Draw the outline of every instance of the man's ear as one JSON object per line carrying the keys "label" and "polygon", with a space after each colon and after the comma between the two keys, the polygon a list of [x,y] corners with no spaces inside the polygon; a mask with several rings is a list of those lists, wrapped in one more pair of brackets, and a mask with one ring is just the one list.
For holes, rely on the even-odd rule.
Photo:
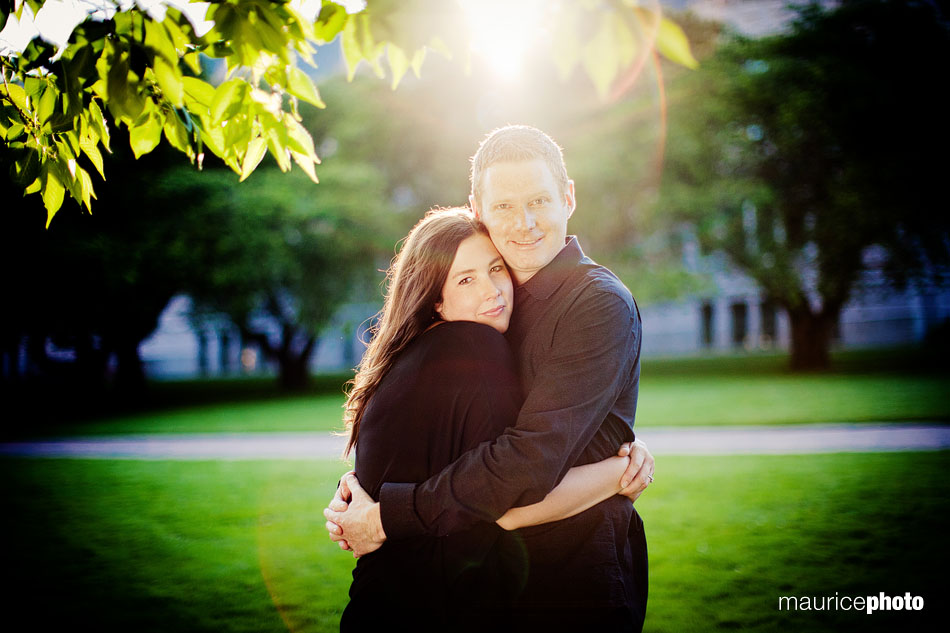
{"label": "man's ear", "polygon": [[568,180],[567,185],[564,196],[569,209],[568,216],[570,218],[576,208],[575,185],[573,180]]}
{"label": "man's ear", "polygon": [[480,211],[476,205],[475,196],[471,194],[469,196],[469,203],[470,207],[474,214],[477,220],[481,221]]}

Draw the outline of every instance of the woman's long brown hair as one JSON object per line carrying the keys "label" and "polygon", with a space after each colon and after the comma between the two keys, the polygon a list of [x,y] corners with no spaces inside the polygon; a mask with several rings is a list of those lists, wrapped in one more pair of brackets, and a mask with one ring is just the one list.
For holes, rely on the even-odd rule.
{"label": "woman's long brown hair", "polygon": [[387,272],[387,289],[383,306],[376,325],[371,331],[372,339],[359,365],[345,404],[344,420],[349,437],[344,453],[346,458],[358,441],[360,424],[367,404],[401,352],[437,319],[435,304],[441,300],[442,290],[460,243],[469,237],[479,233],[488,235],[487,230],[466,207],[430,210],[409,233],[400,251]]}

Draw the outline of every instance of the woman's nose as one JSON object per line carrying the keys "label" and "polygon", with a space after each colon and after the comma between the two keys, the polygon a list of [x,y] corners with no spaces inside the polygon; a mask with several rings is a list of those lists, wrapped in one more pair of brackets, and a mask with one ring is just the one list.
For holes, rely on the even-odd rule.
{"label": "woman's nose", "polygon": [[486,285],[484,290],[486,299],[491,299],[496,297],[501,294],[501,290],[496,284],[491,281],[487,281]]}

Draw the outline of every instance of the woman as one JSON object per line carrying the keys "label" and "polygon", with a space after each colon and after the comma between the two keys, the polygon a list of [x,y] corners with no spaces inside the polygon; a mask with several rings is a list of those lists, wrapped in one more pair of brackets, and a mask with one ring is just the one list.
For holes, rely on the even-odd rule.
{"label": "woman", "polygon": [[[346,454],[356,447],[356,474],[366,492],[377,499],[383,482],[422,482],[477,444],[494,439],[515,422],[522,402],[515,362],[502,334],[507,330],[512,308],[513,289],[508,270],[483,227],[466,208],[432,210],[412,229],[388,273],[388,289],[377,331],[361,363],[347,401],[345,418],[349,432]],[[490,518],[464,533],[385,543],[381,549],[360,558],[353,573],[349,602],[341,620],[341,631],[407,627],[437,630],[482,629],[485,618],[496,616],[517,593],[526,569],[517,534],[506,530],[568,517],[617,493],[628,458],[618,457],[571,470],[562,482],[542,503],[511,510],[493,524]]]}

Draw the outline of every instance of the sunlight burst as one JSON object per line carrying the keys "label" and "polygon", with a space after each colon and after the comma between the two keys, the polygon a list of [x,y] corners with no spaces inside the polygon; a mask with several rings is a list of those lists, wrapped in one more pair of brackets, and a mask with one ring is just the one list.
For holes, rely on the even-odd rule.
{"label": "sunlight burst", "polygon": [[539,0],[459,0],[468,22],[471,34],[471,50],[477,55],[483,58],[491,69],[504,79],[511,80],[519,76],[527,53],[531,47],[537,45],[543,30],[544,3]]}

